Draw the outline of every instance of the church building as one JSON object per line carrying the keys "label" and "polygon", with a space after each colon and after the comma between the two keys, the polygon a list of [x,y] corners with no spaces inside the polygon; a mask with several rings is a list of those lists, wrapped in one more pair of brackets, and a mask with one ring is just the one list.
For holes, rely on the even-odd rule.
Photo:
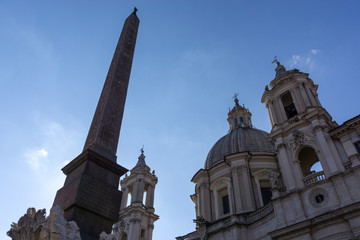
{"label": "church building", "polygon": [[272,128],[270,133],[254,128],[251,123],[252,115],[245,106],[241,106],[235,97],[235,107],[228,113],[229,133],[218,140],[210,150],[204,164],[204,168],[199,170],[191,180],[195,185],[195,191],[191,198],[195,205],[195,216],[196,230],[184,236],[177,237],[177,240],[199,240],[242,239],[246,240],[267,239],[281,240],[336,239],[359,239],[360,232],[360,114],[339,126],[322,106],[317,95],[318,86],[309,78],[309,74],[295,69],[289,71],[277,61],[276,76],[265,89],[261,100],[268,110]]}

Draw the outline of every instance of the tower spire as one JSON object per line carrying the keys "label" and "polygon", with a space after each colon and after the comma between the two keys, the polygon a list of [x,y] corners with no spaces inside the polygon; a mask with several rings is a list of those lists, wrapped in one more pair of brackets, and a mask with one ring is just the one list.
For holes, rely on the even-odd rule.
{"label": "tower spire", "polygon": [[120,132],[127,92],[135,46],[139,23],[139,19],[136,15],[137,8],[134,8],[134,12],[126,19],[108,72],[100,98],[89,131],[84,147],[84,151],[88,148],[113,161],[116,161],[116,153]]}

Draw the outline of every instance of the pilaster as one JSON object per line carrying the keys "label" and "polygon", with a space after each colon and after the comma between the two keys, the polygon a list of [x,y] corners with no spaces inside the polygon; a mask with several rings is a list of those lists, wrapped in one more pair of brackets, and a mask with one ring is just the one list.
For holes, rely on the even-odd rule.
{"label": "pilaster", "polygon": [[240,189],[238,173],[239,168],[237,167],[233,167],[231,168],[232,180],[234,193],[235,199],[235,213],[239,213],[243,211],[242,203],[241,198]]}
{"label": "pilaster", "polygon": [[286,145],[282,143],[280,143],[277,145],[278,157],[280,166],[286,188],[288,192],[294,189],[296,189],[296,185],[295,180],[293,176],[292,167],[290,162],[287,156],[286,149]]}

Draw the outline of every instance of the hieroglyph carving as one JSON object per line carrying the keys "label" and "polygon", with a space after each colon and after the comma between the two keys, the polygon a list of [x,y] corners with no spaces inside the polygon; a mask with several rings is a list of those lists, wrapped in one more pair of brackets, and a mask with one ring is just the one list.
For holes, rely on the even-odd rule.
{"label": "hieroglyph carving", "polygon": [[113,154],[115,154],[117,149],[118,141],[126,98],[133,57],[139,22],[138,18],[132,13],[126,21],[113,57],[100,98],[88,135],[84,148],[85,150],[95,144],[100,146],[108,150]]}
{"label": "hieroglyph carving", "polygon": [[81,240],[79,229],[74,221],[67,222],[63,215],[63,211],[58,205],[53,207],[50,211],[50,215],[45,219],[46,210],[44,209],[36,211],[35,208],[29,208],[24,216],[19,219],[18,223],[12,223],[11,228],[7,233],[7,235],[14,240]]}
{"label": "hieroglyph carving", "polygon": [[312,133],[310,132],[303,132],[298,130],[294,130],[292,133],[292,137],[289,141],[289,148],[292,150],[294,150],[299,146],[303,145],[307,143],[312,143],[314,142],[314,138]]}

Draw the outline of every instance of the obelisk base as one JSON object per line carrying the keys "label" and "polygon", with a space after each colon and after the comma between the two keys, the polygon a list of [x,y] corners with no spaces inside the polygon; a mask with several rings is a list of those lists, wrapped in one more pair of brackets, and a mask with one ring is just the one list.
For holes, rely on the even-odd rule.
{"label": "obelisk base", "polygon": [[128,170],[114,162],[102,156],[91,150],[88,149],[81,154],[62,169],[67,176],[63,187],[57,193],[53,205],[59,205],[64,211],[64,216],[67,221],[76,221],[81,233],[83,240],[98,239],[101,232],[110,233],[113,224],[117,221],[120,208],[122,192],[118,190],[120,177],[128,171]]}

